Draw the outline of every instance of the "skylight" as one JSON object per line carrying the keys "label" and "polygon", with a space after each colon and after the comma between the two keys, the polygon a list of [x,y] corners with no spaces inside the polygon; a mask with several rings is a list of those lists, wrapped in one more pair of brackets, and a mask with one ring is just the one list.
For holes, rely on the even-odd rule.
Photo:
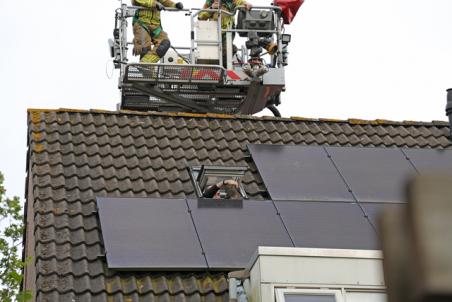
{"label": "skylight", "polygon": [[189,169],[190,176],[195,189],[198,198],[203,198],[203,192],[209,187],[220,182],[231,180],[235,181],[238,183],[240,195],[245,199],[248,198],[242,184],[242,178],[244,177],[245,173],[248,168],[241,166],[223,166],[205,165],[200,166],[194,166]]}

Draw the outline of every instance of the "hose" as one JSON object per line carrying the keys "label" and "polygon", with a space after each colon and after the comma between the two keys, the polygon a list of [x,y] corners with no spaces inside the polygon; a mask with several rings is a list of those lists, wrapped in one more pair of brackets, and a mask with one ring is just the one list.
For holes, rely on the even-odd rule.
{"label": "hose", "polygon": [[267,107],[274,115],[276,117],[281,117],[281,115],[279,111],[276,107],[277,106],[271,105]]}

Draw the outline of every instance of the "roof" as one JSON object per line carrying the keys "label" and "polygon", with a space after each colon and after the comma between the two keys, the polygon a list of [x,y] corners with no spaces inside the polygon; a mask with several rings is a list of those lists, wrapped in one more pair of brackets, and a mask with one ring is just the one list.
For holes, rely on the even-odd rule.
{"label": "roof", "polygon": [[246,144],[284,144],[429,148],[450,148],[448,123],[440,121],[426,122],[399,122],[383,120],[368,121],[355,119],[344,120],[239,116],[187,114],[181,113],[144,113],[125,111],[112,112],[97,110],[86,111],[65,109],[52,110],[30,109],[28,115],[27,212],[26,255],[35,258],[34,265],[26,269],[25,287],[35,289],[37,301],[228,301],[226,273],[183,273],[179,272],[143,273],[117,273],[107,269],[97,216],[95,198],[100,196],[119,197],[196,197],[187,170],[189,166],[204,164],[250,166],[242,182],[247,193],[253,199],[268,199],[265,187],[247,151]]}

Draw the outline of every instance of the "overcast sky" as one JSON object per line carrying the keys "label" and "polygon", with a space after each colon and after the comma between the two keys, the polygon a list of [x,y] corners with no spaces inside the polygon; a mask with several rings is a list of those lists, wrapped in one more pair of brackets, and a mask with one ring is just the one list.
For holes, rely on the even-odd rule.
{"label": "overcast sky", "polygon": [[[345,118],[412,120],[445,120],[446,89],[452,86],[452,0],[306,0],[293,23],[286,27],[286,32],[292,34],[289,63],[286,74],[287,88],[279,108],[283,116],[300,116],[316,118]],[[17,195],[23,198],[26,154],[26,108],[69,108],[114,110],[119,98],[117,87],[117,71],[110,80],[105,73],[110,68],[107,40],[112,35],[114,10],[120,3],[116,0],[70,1],[0,0],[0,66],[1,108],[0,128],[1,132],[0,169],[5,175],[8,196]],[[175,46],[189,46],[188,19],[179,13],[163,13],[163,26]],[[184,1],[185,7],[200,7],[203,1]],[[268,5],[271,0],[254,0],[254,5]]]}

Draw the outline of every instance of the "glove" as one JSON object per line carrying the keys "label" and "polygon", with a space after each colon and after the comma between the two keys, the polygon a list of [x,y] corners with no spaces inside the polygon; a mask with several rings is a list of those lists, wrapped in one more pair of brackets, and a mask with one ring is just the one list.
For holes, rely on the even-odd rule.
{"label": "glove", "polygon": [[175,7],[180,10],[181,10],[185,7],[183,7],[183,3],[179,2],[177,3],[176,3]]}
{"label": "glove", "polygon": [[247,11],[251,10],[252,6],[253,5],[249,3],[245,3],[244,5],[246,10],[249,10]]}
{"label": "glove", "polygon": [[214,1],[210,7],[210,9],[218,9],[219,7],[219,2],[218,1]]}

